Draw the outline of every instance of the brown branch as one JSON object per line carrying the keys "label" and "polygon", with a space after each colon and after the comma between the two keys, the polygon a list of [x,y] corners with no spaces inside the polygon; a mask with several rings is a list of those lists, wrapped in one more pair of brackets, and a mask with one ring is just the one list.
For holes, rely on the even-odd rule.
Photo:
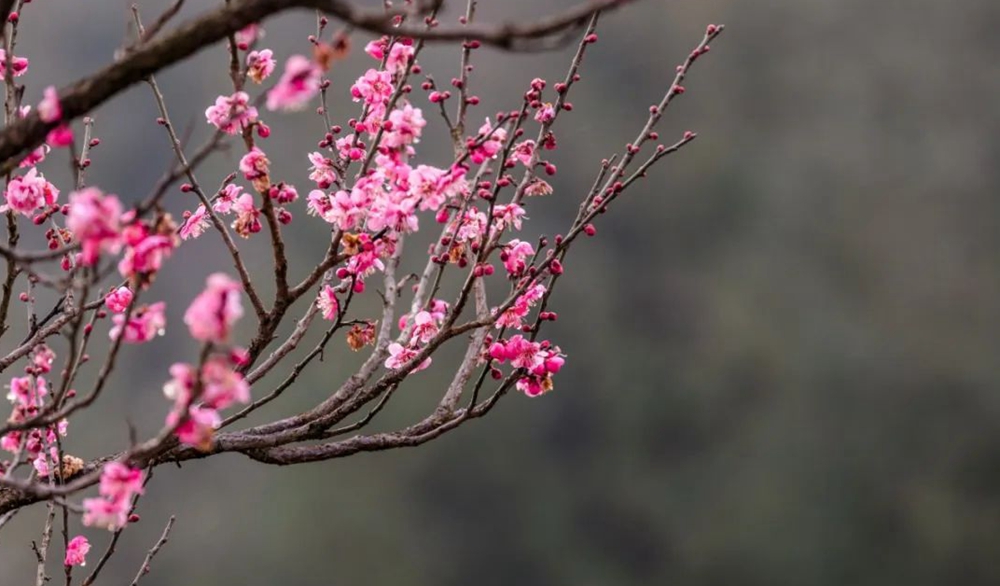
{"label": "brown branch", "polygon": [[141,578],[150,571],[150,565],[153,559],[162,547],[166,544],[175,521],[175,517],[171,516],[168,521],[161,536],[154,546],[148,552],[143,563],[136,576],[131,583],[131,586],[137,586]]}

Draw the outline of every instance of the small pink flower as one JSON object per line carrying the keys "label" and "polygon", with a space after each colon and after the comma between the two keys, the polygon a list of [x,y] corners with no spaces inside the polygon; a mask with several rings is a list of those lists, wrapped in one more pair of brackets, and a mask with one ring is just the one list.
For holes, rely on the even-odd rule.
{"label": "small pink flower", "polygon": [[103,498],[89,498],[83,500],[84,513],[82,521],[85,526],[93,526],[113,531],[124,527],[127,521],[130,504],[129,500],[110,501]]}
{"label": "small pink flower", "polygon": [[264,49],[260,51],[251,51],[247,57],[247,76],[256,83],[260,83],[271,75],[275,68],[275,61],[273,57],[273,52],[269,49]]}
{"label": "small pink flower", "polygon": [[532,306],[542,299],[546,290],[545,286],[541,284],[535,284],[527,289],[524,294],[518,297],[512,307],[499,316],[496,323],[497,328],[507,327],[516,329],[522,327],[522,321],[528,314]]}
{"label": "small pink flower", "polygon": [[268,175],[270,162],[264,152],[254,146],[248,153],[241,158],[239,165],[239,169],[247,180],[252,181],[256,189],[261,192],[265,191],[270,185],[270,180]]}
{"label": "small pink flower", "polygon": [[318,152],[311,152],[308,156],[311,163],[309,179],[316,182],[319,189],[328,189],[337,179],[337,175],[334,168],[334,162]]}
{"label": "small pink flower", "polygon": [[536,145],[535,141],[529,139],[516,144],[512,153],[515,159],[525,166],[530,166],[536,149]]}
{"label": "small pink flower", "polygon": [[385,66],[386,70],[395,75],[403,73],[407,68],[415,52],[415,49],[411,42],[397,41],[391,47]]}
{"label": "small pink flower", "polygon": [[143,474],[141,470],[133,468],[123,463],[113,461],[104,465],[100,480],[99,491],[102,496],[111,500],[129,500],[134,494],[143,494]]}
{"label": "small pink flower", "polygon": [[164,385],[163,390],[165,397],[173,401],[178,405],[182,406],[187,404],[191,399],[191,392],[194,388],[196,380],[196,375],[195,370],[191,365],[183,363],[174,363],[169,370],[172,378]]}
{"label": "small pink flower", "polygon": [[317,301],[318,306],[324,319],[331,321],[335,321],[339,314],[339,303],[334,289],[328,285],[324,285],[319,294]]}
{"label": "small pink flower", "polygon": [[47,387],[43,378],[34,379],[29,376],[12,378],[9,387],[9,392],[6,398],[13,403],[27,407],[36,407],[42,405],[42,400],[47,394]]}
{"label": "small pink flower", "polygon": [[66,223],[67,227],[81,244],[82,248],[81,263],[86,266],[94,265],[102,251],[117,253],[121,246],[120,235],[120,217],[122,213],[122,205],[115,195],[104,195],[98,188],[90,187],[83,190],[71,193],[69,197],[69,211]]}
{"label": "small pink flower", "polygon": [[195,298],[185,313],[184,320],[192,337],[198,340],[219,343],[225,343],[228,339],[232,326],[244,314],[240,297],[241,285],[223,273],[215,273],[207,278],[207,288]]}
{"label": "small pink flower", "polygon": [[525,214],[524,208],[517,204],[513,203],[509,204],[502,204],[494,206],[494,230],[503,230],[509,227],[519,230],[522,228],[522,224]]}
{"label": "small pink flower", "polygon": [[498,126],[495,130],[489,119],[486,119],[485,123],[480,127],[476,141],[476,146],[472,147],[470,154],[470,158],[474,164],[480,164],[489,159],[495,158],[497,154],[503,148],[503,144],[507,137],[507,130]]}
{"label": "small pink flower", "polygon": [[5,211],[9,209],[24,215],[29,216],[37,210],[54,204],[59,194],[59,190],[49,182],[33,167],[22,177],[15,177],[10,180],[5,195],[7,204],[0,207],[0,211]]}
{"label": "small pink flower", "polygon": [[220,357],[213,357],[204,364],[202,371],[202,378],[203,390],[200,399],[205,407],[213,409],[224,409],[235,403],[247,404],[250,400],[250,390],[249,385],[240,373],[236,372],[229,361]]}
{"label": "small pink flower", "polygon": [[535,116],[535,120],[543,124],[548,123],[555,119],[556,112],[552,103],[545,103],[537,112]]}
{"label": "small pink flower", "polygon": [[[388,351],[390,355],[385,362],[385,366],[390,369],[399,369],[415,357],[418,352],[416,349],[405,347],[398,343],[389,344]],[[417,372],[426,368],[431,364],[431,358],[427,357],[421,364],[414,368],[412,372]]]}
{"label": "small pink flower", "polygon": [[176,410],[172,410],[167,418],[167,425],[177,425],[176,432],[177,437],[182,443],[203,451],[206,451],[211,448],[215,430],[221,423],[221,417],[215,409],[198,406],[190,406],[187,412],[187,417],[181,422],[181,418]]}
{"label": "small pink flower", "polygon": [[121,275],[127,278],[138,277],[149,278],[159,271],[164,260],[172,253],[175,243],[174,239],[163,235],[151,234],[145,226],[140,224],[135,224],[125,228],[122,232],[122,239],[126,246],[125,253],[117,266]]}
{"label": "small pink flower", "polygon": [[254,206],[254,199],[252,195],[248,193],[244,193],[235,200],[231,210],[236,213],[237,217],[233,224],[235,230],[241,237],[248,238],[251,234],[259,232],[262,227],[260,221],[260,211]]}
{"label": "small pink flower", "polygon": [[233,135],[257,121],[258,111],[250,102],[247,92],[238,91],[230,96],[218,96],[214,104],[204,111],[208,122],[227,134]]}
{"label": "small pink flower", "polygon": [[105,304],[113,313],[124,313],[133,299],[133,293],[128,287],[122,286],[108,294],[105,298]]}
{"label": "small pink flower", "polygon": [[205,206],[202,204],[197,207],[195,211],[188,216],[179,231],[180,237],[184,240],[199,237],[210,225],[209,219]]}
{"label": "small pink flower", "polygon": [[[19,77],[27,72],[29,62],[27,58],[19,57],[15,56],[11,63],[11,67],[14,77]],[[7,68],[7,58],[5,50],[0,49],[0,81],[5,79]]]}
{"label": "small pink flower", "polygon": [[293,55],[286,62],[284,72],[275,87],[270,90],[267,97],[267,108],[273,111],[278,109],[287,110],[297,110],[303,108],[319,91],[321,69],[312,61],[301,55]]}
{"label": "small pink flower", "polygon": [[65,556],[64,566],[86,566],[86,557],[91,547],[89,542],[85,536],[75,536],[68,544]]}
{"label": "small pink flower", "polygon": [[392,78],[392,74],[387,71],[380,71],[373,69],[369,69],[366,73],[359,78],[351,88],[351,93],[354,101],[362,101],[371,106],[382,106],[381,110],[384,112],[384,104],[388,101],[391,96],[393,91]]}
{"label": "small pink flower", "polygon": [[381,61],[385,55],[385,49],[388,41],[387,37],[383,37],[369,42],[365,47],[364,52],[376,60]]}
{"label": "small pink flower", "polygon": [[516,276],[521,274],[526,270],[527,266],[526,260],[535,253],[531,244],[517,239],[513,239],[506,246],[502,257],[504,265],[509,274]]}
{"label": "small pink flower", "polygon": [[235,34],[235,38],[237,45],[240,50],[247,50],[252,43],[265,36],[265,31],[258,23],[253,23],[246,26]]}
{"label": "small pink flower", "polygon": [[164,314],[165,308],[165,302],[158,302],[147,306],[143,306],[134,311],[126,324],[124,314],[116,314],[112,318],[114,324],[109,333],[110,340],[115,340],[124,332],[123,342],[137,344],[148,342],[160,335],[164,334],[166,319]]}
{"label": "small pink flower", "polygon": [[219,213],[227,214],[231,212],[233,206],[239,197],[242,191],[240,187],[234,184],[228,184],[217,195],[212,205],[213,210]]}
{"label": "small pink flower", "polygon": [[402,108],[398,108],[390,112],[388,119],[390,131],[384,133],[382,145],[395,149],[419,142],[423,129],[427,124],[420,109],[406,103]]}
{"label": "small pink flower", "polygon": [[42,373],[47,373],[51,371],[56,355],[54,351],[45,344],[41,344],[33,350],[32,359],[32,366]]}
{"label": "small pink flower", "polygon": [[438,332],[439,328],[432,315],[426,311],[419,311],[414,318],[414,327],[412,333],[412,339],[424,344],[428,343]]}
{"label": "small pink flower", "polygon": [[45,142],[50,146],[56,148],[61,148],[68,147],[73,144],[73,132],[71,127],[68,124],[64,123],[55,127],[47,134]]}
{"label": "small pink flower", "polygon": [[46,123],[56,122],[62,118],[62,110],[57,91],[54,86],[49,86],[44,90],[43,97],[37,108],[38,113],[41,120]]}

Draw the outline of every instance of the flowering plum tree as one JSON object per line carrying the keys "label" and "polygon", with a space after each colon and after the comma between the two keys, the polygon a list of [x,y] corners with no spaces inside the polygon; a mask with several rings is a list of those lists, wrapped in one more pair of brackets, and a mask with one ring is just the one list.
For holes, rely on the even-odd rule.
{"label": "flowering plum tree", "polygon": [[[723,28],[712,24],[682,64],[634,139],[594,168],[595,179],[563,233],[530,240],[521,233],[529,211],[557,191],[557,169],[545,156],[558,147],[556,124],[574,110],[569,98],[595,42],[600,13],[627,3],[623,0],[597,0],[528,24],[487,25],[476,22],[477,0],[463,2],[461,16],[446,19],[445,2],[407,0],[372,11],[338,0],[233,0],[169,31],[182,0],[146,26],[133,6],[133,36],[113,64],[60,90],[47,86],[38,105],[22,104],[21,78],[30,71],[30,59],[16,54],[17,33],[31,21],[27,0],[3,0],[0,9],[5,21],[0,72],[6,88],[6,127],[0,135],[0,160],[5,176],[6,243],[0,247],[7,268],[0,301],[0,336],[7,332],[14,302],[27,305],[27,337],[0,352],[0,370],[21,369],[8,382],[11,412],[0,428],[0,528],[25,506],[44,502],[48,512],[36,549],[39,585],[55,565],[53,531],[62,524],[62,564],[68,584],[88,559],[91,543],[71,530],[70,518],[112,532],[105,549],[82,584],[94,583],[130,520],[156,466],[234,451],[265,464],[296,464],[422,444],[486,414],[512,389],[532,398],[549,392],[567,359],[561,346],[543,335],[546,323],[558,319],[551,307],[553,289],[566,272],[568,250],[582,237],[593,237],[597,219],[657,162],[696,139],[692,131],[662,143],[655,128],[674,99],[683,94],[685,77]],[[219,239],[232,261],[214,272],[184,312],[183,325],[200,350],[163,373],[163,427],[158,433],[106,455],[74,455],[67,440],[75,414],[96,407],[112,379],[122,345],[145,345],[169,327],[156,276],[177,247],[198,238]],[[148,196],[131,204],[86,182],[91,153],[100,143],[87,112],[138,82],[146,82],[160,113],[157,121],[177,160]],[[215,128],[209,142],[190,153],[181,142],[153,74],[218,41],[229,47],[224,70],[233,89],[205,106],[205,123]],[[473,91],[475,53],[487,45],[509,50],[537,50],[570,43],[577,47],[564,77],[554,83],[536,77],[508,109],[488,116],[475,113],[480,101]],[[241,429],[239,423],[283,396],[329,345],[339,342],[367,355],[360,367],[306,411]],[[431,365],[438,350],[450,342],[465,345],[458,364],[433,364],[454,372],[435,409],[422,420],[392,432],[369,433],[364,430],[405,382]],[[317,145],[301,146],[302,176],[278,177],[269,168],[268,139],[287,117],[317,115],[323,124]],[[371,67],[348,87],[359,113],[348,121],[333,120],[327,105],[330,65],[350,51],[352,30],[375,34],[364,47]],[[303,54],[279,55],[262,44],[265,17],[293,7],[316,9],[316,27]],[[284,241],[286,226],[301,222],[321,224],[329,231],[329,246],[319,260],[289,258]],[[446,87],[422,70],[419,57],[427,42],[455,42],[462,64]],[[241,257],[241,239],[265,239],[271,249],[273,295],[264,295]],[[242,151],[238,166],[213,190],[199,182],[198,167],[229,140]],[[445,125],[453,142],[453,159],[440,166],[419,158],[420,137],[429,123]],[[407,239],[421,228],[437,234],[416,274],[399,274]],[[69,154],[76,183],[57,187],[45,177],[46,166]],[[21,233],[43,231],[49,246],[42,251],[18,248]],[[356,308],[357,298],[376,295],[382,310],[370,315]],[[160,204],[174,197],[189,210],[174,220]],[[111,338],[106,355],[87,355],[94,336]],[[169,534],[171,522],[138,571],[137,582]],[[55,306],[41,308],[35,297],[43,288],[55,292]],[[254,322],[252,337],[238,340],[236,323],[248,319]],[[261,389],[258,383],[269,373],[285,373],[277,387]],[[317,346],[299,349],[312,329],[324,331]],[[94,367],[94,384],[78,389],[78,374]],[[302,280],[291,280],[288,267],[310,262]],[[445,273],[457,275],[454,291],[445,286]],[[284,323],[295,323],[287,337],[277,335]]]}

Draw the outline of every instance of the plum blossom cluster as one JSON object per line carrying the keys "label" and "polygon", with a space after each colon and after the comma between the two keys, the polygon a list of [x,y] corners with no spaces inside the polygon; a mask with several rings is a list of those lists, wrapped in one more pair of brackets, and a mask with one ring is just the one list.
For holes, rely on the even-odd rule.
{"label": "plum blossom cluster", "polygon": [[143,472],[126,464],[117,461],[105,464],[101,473],[99,485],[100,497],[84,499],[83,524],[113,531],[123,528],[129,520],[133,497],[144,492]]}
{"label": "plum blossom cluster", "polygon": [[250,387],[237,368],[247,363],[247,355],[243,349],[227,346],[234,325],[243,313],[241,301],[241,286],[222,272],[208,276],[206,289],[195,298],[185,313],[184,319],[192,338],[208,344],[209,355],[197,366],[185,363],[177,363],[170,367],[171,380],[164,385],[164,395],[175,403],[165,422],[182,443],[204,450],[210,448],[213,435],[221,420],[219,411],[237,403],[246,404],[250,399]]}
{"label": "plum blossom cluster", "polygon": [[[13,291],[26,280],[20,299],[30,315],[27,338],[0,360],[0,372],[23,359],[28,363],[6,386],[12,411],[0,431],[0,525],[6,521],[7,493],[26,500],[52,499],[52,511],[82,512],[68,500],[81,489],[98,483],[98,496],[82,500],[83,525],[118,531],[139,519],[132,513],[151,467],[231,451],[272,465],[319,461],[362,451],[417,445],[487,412],[511,389],[533,398],[550,392],[568,357],[541,329],[558,316],[548,307],[570,245],[578,238],[596,236],[595,222],[630,185],[645,176],[651,165],[694,139],[693,132],[671,146],[662,145],[654,128],[672,99],[684,93],[683,78],[722,28],[710,26],[701,44],[683,61],[663,100],[649,108],[649,119],[638,138],[600,165],[597,178],[565,232],[552,236],[533,234],[530,219],[554,192],[556,124],[574,109],[568,97],[588,47],[597,41],[593,14],[564,80],[551,84],[538,77],[525,86],[514,109],[482,115],[473,85],[472,55],[483,44],[462,30],[462,68],[445,89],[418,64],[424,42],[417,32],[382,36],[363,45],[363,72],[351,83],[334,83],[326,76],[351,47],[348,31],[323,38],[328,19],[319,15],[310,53],[284,55],[261,45],[265,31],[258,23],[231,31],[227,65],[232,86],[204,104],[204,127],[214,136],[201,153],[234,146],[239,150],[216,192],[204,191],[196,176],[204,156],[187,158],[154,78],[148,80],[177,159],[172,171],[147,199],[121,198],[86,183],[91,151],[100,144],[86,118],[82,143],[69,126],[81,102],[48,86],[34,107],[20,105],[21,85],[7,93],[9,117],[35,117],[45,125],[46,141],[25,146],[22,160],[10,163],[1,210],[15,229],[29,223],[44,231],[47,251],[15,251],[17,231],[0,250],[9,271],[0,302],[0,337]],[[213,272],[182,314],[192,356],[164,369],[162,429],[148,440],[88,463],[66,452],[69,417],[101,399],[119,357],[166,334],[168,307],[158,296],[164,266],[194,249],[191,240],[220,235],[232,260],[229,272]],[[451,382],[431,416],[394,433],[363,431],[408,375],[443,366],[438,349],[459,339],[468,345]],[[303,413],[239,430],[230,426],[284,394],[307,367],[315,369],[329,349],[339,343],[353,351],[370,350],[360,367]],[[311,114],[323,120],[315,143],[290,155],[270,137],[285,130],[274,120]],[[286,244],[294,220],[329,236],[305,271],[297,262],[314,251],[291,255]],[[420,145],[438,116],[453,141],[449,159],[428,160]],[[74,567],[85,565],[91,542],[66,533],[64,564],[68,580]],[[12,84],[28,70],[28,60],[13,56],[13,42],[0,55],[0,79]],[[75,175],[73,185],[55,186],[52,160],[69,152]],[[270,244],[270,270],[248,269],[249,248]],[[342,126],[332,121],[331,94],[358,112]],[[103,360],[93,361],[89,348],[95,330],[111,339]],[[294,363],[271,392],[252,402],[252,388],[273,380],[292,359]],[[41,288],[53,291],[59,300],[49,311]],[[302,349],[314,340],[316,322],[325,330],[311,351]],[[75,387],[94,377],[90,391],[78,393]],[[142,49],[142,34],[123,59]],[[423,23],[431,30],[439,24],[429,13]],[[166,209],[186,209],[177,222]],[[399,15],[393,25],[417,26]],[[416,248],[418,264],[403,255]],[[91,367],[96,377],[76,376]],[[224,420],[225,411],[246,406]]]}
{"label": "plum blossom cluster", "polygon": [[558,346],[552,346],[548,341],[534,342],[520,335],[515,335],[508,339],[493,343],[489,349],[489,357],[501,364],[509,362],[511,366],[518,370],[519,376],[516,383],[517,388],[530,397],[536,397],[553,389],[552,376],[558,372],[566,362]]}
{"label": "plum blossom cluster", "polygon": [[[32,420],[43,411],[51,391],[47,378],[57,355],[46,345],[42,344],[33,349],[30,363],[25,369],[25,376],[13,377],[8,384],[7,398],[12,404],[12,410],[7,422],[17,424]],[[50,425],[33,427],[26,430],[13,430],[0,437],[0,448],[12,454],[21,455],[30,460],[37,474],[42,477],[47,477],[54,471],[62,471],[64,461],[60,456],[57,447],[57,438],[66,436],[68,425],[67,419],[62,419]],[[0,463],[0,471],[4,467]]]}

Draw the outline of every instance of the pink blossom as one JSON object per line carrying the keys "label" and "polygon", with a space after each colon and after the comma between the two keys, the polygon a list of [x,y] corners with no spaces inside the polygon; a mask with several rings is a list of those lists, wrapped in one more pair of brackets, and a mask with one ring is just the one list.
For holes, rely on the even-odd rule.
{"label": "pink blossom", "polygon": [[91,547],[89,542],[85,536],[76,536],[69,541],[66,552],[64,562],[64,566],[86,566],[86,557]]}
{"label": "pink blossom", "polygon": [[373,58],[380,61],[385,57],[385,49],[388,42],[388,38],[384,36],[378,39],[373,40],[366,44],[364,51]]}
{"label": "pink blossom", "polygon": [[227,214],[231,212],[233,206],[241,194],[242,190],[238,185],[232,184],[227,184],[217,195],[212,205],[214,211],[220,213]]}
{"label": "pink blossom", "polygon": [[5,195],[7,204],[0,207],[0,211],[11,210],[29,216],[40,208],[54,205],[60,191],[50,183],[33,167],[22,177],[15,177],[10,180]]}
{"label": "pink blossom", "polygon": [[423,344],[428,343],[438,332],[438,326],[433,317],[428,311],[420,311],[414,317],[414,325],[412,333],[412,339],[416,340]]}
{"label": "pink blossom", "polygon": [[228,96],[218,96],[214,105],[205,110],[205,114],[208,122],[227,134],[233,135],[257,121],[258,112],[256,108],[250,104],[249,97],[246,92],[240,91]]}
{"label": "pink blossom", "polygon": [[191,398],[191,393],[194,388],[196,380],[196,374],[195,370],[191,365],[183,363],[174,363],[169,370],[172,378],[168,382],[164,384],[163,390],[165,397],[173,401],[178,405],[182,407],[190,402]]}
{"label": "pink blossom", "polygon": [[363,101],[370,106],[376,106],[384,108],[384,104],[389,100],[393,91],[392,80],[392,75],[387,71],[379,71],[375,69],[369,69],[366,73],[359,78],[351,88],[351,94],[355,101]]}
{"label": "pink blossom", "polygon": [[29,153],[18,165],[19,168],[29,167],[33,167],[44,161],[47,155],[51,151],[51,147],[47,144],[42,144]]}
{"label": "pink blossom", "polygon": [[66,222],[67,227],[81,244],[82,248],[81,263],[86,266],[94,265],[102,251],[117,253],[120,249],[120,218],[122,214],[122,205],[115,195],[104,195],[98,188],[90,187],[70,194],[69,199],[69,210]]}
{"label": "pink blossom", "polygon": [[445,301],[441,299],[433,299],[430,304],[429,311],[434,320],[440,323],[446,318],[449,310],[449,304]]}
{"label": "pink blossom", "polygon": [[188,216],[179,231],[180,237],[184,240],[191,238],[198,238],[210,225],[209,218],[206,207],[202,204],[197,207],[195,211]]}
{"label": "pink blossom", "polygon": [[513,203],[509,204],[495,205],[493,214],[494,220],[494,228],[500,232],[508,227],[512,227],[517,230],[521,230],[525,212],[524,208],[517,204]]}
{"label": "pink blossom", "polygon": [[335,141],[335,145],[342,158],[352,160],[360,160],[364,155],[364,143],[359,141],[355,145],[356,134],[352,134],[340,138]]}
{"label": "pink blossom", "polygon": [[286,204],[294,202],[298,199],[298,195],[297,191],[293,185],[282,182],[276,185],[272,185],[269,189],[269,197],[270,197],[280,204]]}
{"label": "pink blossom", "polygon": [[536,149],[536,145],[535,140],[525,140],[515,145],[512,154],[515,159],[525,166],[530,166]]}
{"label": "pink blossom", "polygon": [[256,83],[260,83],[271,75],[275,68],[275,61],[273,57],[273,52],[269,49],[264,49],[260,51],[251,51],[248,55],[246,60],[248,77]]}
{"label": "pink blossom", "polygon": [[505,267],[509,274],[514,276],[519,275],[525,271],[527,267],[526,260],[535,253],[531,244],[517,239],[513,239],[507,244],[501,257]]}
{"label": "pink blossom", "polygon": [[286,62],[284,71],[276,86],[269,91],[267,98],[267,108],[272,111],[277,109],[290,110],[302,109],[319,91],[321,69],[312,61],[301,55],[293,55]]}
{"label": "pink blossom", "polygon": [[[27,72],[29,62],[27,58],[15,56],[11,63],[11,67],[14,77],[19,77]],[[0,49],[0,81],[5,80],[7,69],[7,58],[5,50]]]}
{"label": "pink blossom", "polygon": [[32,365],[39,373],[47,373],[51,371],[56,355],[54,351],[50,347],[45,344],[41,344],[34,348],[32,356]]}
{"label": "pink blossom", "polygon": [[522,325],[522,321],[528,314],[532,306],[542,299],[546,290],[545,286],[540,284],[535,284],[527,289],[524,293],[517,298],[512,306],[499,316],[496,323],[496,327],[520,328]]}
{"label": "pink blossom", "polygon": [[316,182],[319,189],[328,189],[337,179],[337,175],[334,168],[334,162],[319,152],[311,152],[308,156],[311,163],[309,179]]}
{"label": "pink blossom", "polygon": [[126,246],[124,255],[118,265],[119,272],[125,277],[140,277],[148,278],[155,274],[162,266],[163,261],[172,253],[175,243],[173,238],[157,234],[151,234],[144,224],[137,223],[126,227],[122,231],[122,240]]}
{"label": "pink blossom", "polygon": [[492,344],[488,352],[491,358],[501,363],[509,361],[513,367],[524,370],[526,375],[519,378],[516,384],[517,388],[527,395],[532,397],[540,395],[553,389],[552,376],[560,371],[565,362],[565,360],[558,347],[552,347],[549,342],[532,342],[519,334],[505,341],[501,340]]}
{"label": "pink blossom", "polygon": [[167,424],[171,426],[177,425],[175,434],[182,443],[203,451],[210,449],[215,430],[221,423],[221,417],[215,409],[199,406],[190,406],[187,411],[187,417],[182,420],[180,416],[176,410],[171,411],[167,419]]}
{"label": "pink blossom", "polygon": [[103,498],[89,498],[83,500],[84,513],[82,521],[85,526],[93,526],[113,531],[124,527],[127,523],[130,504],[128,500],[111,501]]}
{"label": "pink blossom", "polygon": [[525,195],[531,197],[549,195],[554,192],[551,185],[545,181],[540,179],[534,179],[524,190]]}
{"label": "pink blossom", "polygon": [[396,149],[401,147],[419,142],[422,130],[427,124],[420,109],[406,103],[402,108],[395,109],[389,114],[388,121],[390,130],[384,133],[382,144],[387,147]]}
{"label": "pink blossom", "polygon": [[41,120],[46,123],[56,122],[62,118],[62,109],[56,88],[53,86],[48,86],[43,93],[43,98],[37,108],[38,113]]}
{"label": "pink blossom", "polygon": [[536,113],[535,120],[543,124],[548,123],[555,119],[556,113],[554,106],[550,103],[545,103]]}
{"label": "pink blossom", "polygon": [[105,305],[114,313],[124,313],[133,299],[133,292],[127,287],[123,286],[109,293],[105,298]]}
{"label": "pink blossom", "polygon": [[104,465],[100,479],[99,490],[101,495],[111,500],[130,499],[134,494],[143,494],[143,472],[139,469],[133,468],[123,463],[113,461]]}
{"label": "pink blossom", "polygon": [[235,33],[235,38],[238,48],[242,50],[247,50],[252,43],[265,36],[265,31],[258,23],[252,23]]}
{"label": "pink blossom", "polygon": [[339,314],[339,303],[334,288],[328,285],[324,285],[320,291],[317,299],[317,303],[324,319],[331,321],[335,321]]}
{"label": "pink blossom", "polygon": [[9,387],[8,400],[13,403],[27,407],[37,407],[42,405],[42,400],[47,394],[47,386],[44,378],[34,378],[29,376],[12,378]]}
{"label": "pink blossom", "polygon": [[480,127],[476,141],[477,145],[471,147],[470,158],[474,164],[480,164],[489,159],[495,158],[498,152],[503,148],[503,144],[507,137],[507,129],[500,127],[494,129],[492,124],[488,118],[487,118],[483,126]]}
{"label": "pink blossom", "polygon": [[192,337],[201,341],[223,343],[227,341],[233,325],[243,314],[243,310],[240,297],[242,286],[224,273],[215,273],[208,277],[206,289],[195,298],[184,315],[184,320]]}
{"label": "pink blossom", "polygon": [[393,44],[387,57],[385,69],[394,75],[398,75],[406,71],[415,52],[412,42],[408,40],[398,41]]}
{"label": "pink blossom", "polygon": [[[388,351],[390,356],[385,360],[385,367],[394,370],[402,367],[417,355],[418,350],[409,347],[405,347],[398,343],[389,344]],[[429,357],[411,371],[415,373],[428,367],[431,363],[431,358]]]}
{"label": "pink blossom", "polygon": [[480,240],[485,232],[488,224],[486,215],[483,211],[476,209],[470,209],[465,211],[456,234],[456,238],[460,241],[464,241],[468,242]]}
{"label": "pink blossom", "polygon": [[255,188],[262,192],[269,187],[270,182],[268,176],[270,162],[263,151],[254,146],[247,154],[242,157],[239,163],[239,169],[243,174],[246,179],[252,181]]}
{"label": "pink blossom", "polygon": [[73,144],[73,132],[71,127],[66,123],[62,123],[51,130],[46,136],[45,142],[50,146],[56,148],[61,148],[68,147]]}
{"label": "pink blossom", "polygon": [[116,340],[124,332],[123,342],[137,344],[148,342],[157,336],[164,334],[166,319],[164,314],[165,302],[158,302],[147,306],[143,306],[135,310],[127,322],[125,314],[116,314],[112,318],[114,324],[109,333],[110,340]]}
{"label": "pink blossom", "polygon": [[255,207],[253,195],[246,193],[242,193],[235,201],[232,206],[232,211],[236,213],[237,217],[233,224],[234,229],[241,237],[248,238],[251,234],[259,232],[262,227],[260,221],[260,211]]}
{"label": "pink blossom", "polygon": [[205,407],[212,409],[224,409],[235,403],[247,404],[250,400],[250,387],[242,375],[234,370],[231,363],[222,357],[214,356],[205,363],[202,370],[202,379],[203,389],[200,399]]}

